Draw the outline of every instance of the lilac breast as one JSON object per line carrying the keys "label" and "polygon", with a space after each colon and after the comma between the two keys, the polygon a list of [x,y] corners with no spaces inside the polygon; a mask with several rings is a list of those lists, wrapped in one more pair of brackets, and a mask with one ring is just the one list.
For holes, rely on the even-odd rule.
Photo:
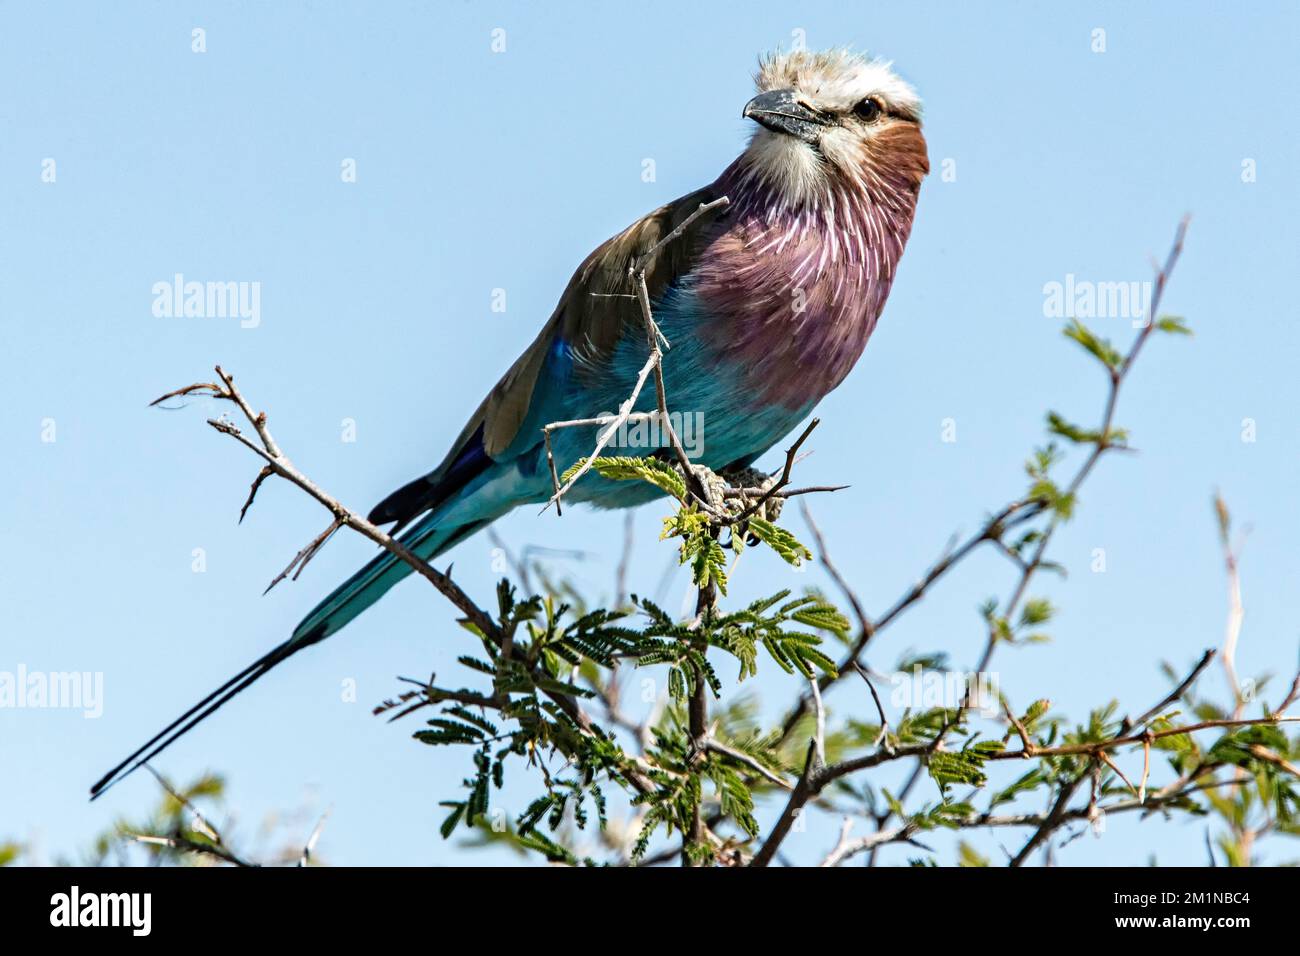
{"label": "lilac breast", "polygon": [[769,192],[733,167],[719,181],[716,188],[732,197],[731,213],[703,253],[693,279],[705,312],[714,318],[703,331],[728,363],[740,368],[744,387],[763,403],[778,403],[788,408],[807,407],[839,385],[859,358],[883,308],[910,229],[915,194],[873,196],[869,191],[836,187],[800,210],[775,203]]}

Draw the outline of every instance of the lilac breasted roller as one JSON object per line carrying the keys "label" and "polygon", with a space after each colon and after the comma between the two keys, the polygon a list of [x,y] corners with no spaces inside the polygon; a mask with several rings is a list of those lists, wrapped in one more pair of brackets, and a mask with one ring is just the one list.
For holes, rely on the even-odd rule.
{"label": "lilac breasted roller", "polygon": [[[747,466],[791,431],[850,373],[881,314],[908,236],[928,161],[916,93],[885,64],[845,51],[775,54],[760,61],[754,96],[742,113],[757,123],[749,144],[712,184],[653,211],[592,251],[570,280],[548,322],[477,408],[439,465],[385,497],[368,516],[374,524],[394,524],[404,545],[426,561],[432,559],[521,504],[546,502],[553,490],[541,429],[548,423],[595,417],[626,402],[648,354],[642,318],[632,292],[629,268],[703,204],[725,195],[730,203],[697,220],[656,254],[645,272],[654,315],[670,346],[663,355],[663,372],[671,409],[695,415],[705,425],[698,462],[716,471]],[[305,617],[289,639],[236,675],[160,732],[93,786],[94,797],[156,754],[283,660],[339,631],[412,570],[386,551],[337,588]],[[614,482],[590,472],[566,496],[604,509],[639,505],[658,492],[641,482]],[[556,460],[569,464],[592,450],[595,429],[571,428],[552,433]],[[652,411],[656,401],[652,389],[644,389],[636,411]],[[619,454],[655,454],[659,447],[619,448]]]}

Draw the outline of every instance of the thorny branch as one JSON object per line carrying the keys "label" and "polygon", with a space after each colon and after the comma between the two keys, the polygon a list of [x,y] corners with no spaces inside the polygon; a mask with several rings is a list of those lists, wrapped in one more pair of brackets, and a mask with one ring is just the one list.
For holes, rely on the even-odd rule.
{"label": "thorny branch", "polygon": [[[683,836],[680,858],[689,865],[709,853],[722,862],[765,866],[777,859],[782,842],[808,804],[828,805],[821,795],[829,785],[852,774],[897,760],[915,760],[914,770],[893,805],[903,802],[973,704],[972,689],[933,740],[893,745],[884,706],[870,680],[863,657],[873,639],[916,604],[953,569],[986,544],[1011,560],[1019,575],[998,617],[1009,621],[1026,599],[1030,582],[1046,565],[1045,552],[1065,516],[1047,498],[1030,495],[990,515],[973,535],[951,545],[914,585],[874,620],[833,563],[819,528],[804,509],[823,566],[852,606],[857,632],[835,674],[812,681],[783,722],[779,740],[786,741],[811,711],[816,726],[796,781],[718,739],[709,725],[703,676],[695,669],[687,711],[691,761],[712,753],[743,768],[753,783],[775,786],[786,792],[786,802],[766,838],[747,848],[714,833],[727,815],[702,803],[696,807],[694,823]],[[1204,778],[1218,765],[1203,764],[1164,787],[1148,792],[1151,747],[1159,739],[1206,730],[1292,722],[1283,712],[1300,697],[1300,674],[1278,710],[1263,718],[1243,719],[1240,704],[1231,719],[1210,719],[1175,727],[1147,726],[1185,695],[1215,655],[1208,650],[1190,674],[1163,700],[1104,740],[1046,746],[1038,743],[1008,705],[1005,717],[1021,746],[983,755],[989,761],[1082,757],[1083,770],[1058,783],[1051,806],[1042,814],[973,814],[952,823],[956,827],[1033,827],[1033,833],[1010,863],[1020,865],[1061,826],[1099,814],[1137,810],[1147,814],[1203,791],[1235,783]],[[704,214],[727,203],[726,197],[704,204],[628,269],[640,308],[649,354],[629,397],[616,415],[551,423],[542,428],[557,514],[562,498],[587,472],[618,429],[629,422],[660,420],[685,478],[692,504],[708,514],[715,529],[745,521],[773,499],[839,489],[835,486],[788,488],[800,448],[817,423],[815,418],[787,451],[784,466],[760,487],[710,489],[688,457],[670,422],[662,369],[663,351],[669,347],[652,315],[645,273],[654,256]],[[266,462],[253,483],[240,515],[242,521],[263,482],[272,475],[292,482],[332,513],[332,523],[297,555],[270,585],[297,574],[341,527],[352,528],[408,564],[449,599],[482,634],[510,658],[514,634],[477,606],[450,578],[410,552],[403,544],[349,510],[300,473],[271,437],[264,414],[255,413],[220,366],[219,383],[196,383],[162,398],[200,393],[236,404],[252,427],[256,442],[225,418],[209,420],[211,427],[238,440]],[[824,694],[851,670],[866,682],[881,722],[870,752],[827,764]],[[1165,284],[1180,254],[1187,221],[1178,227],[1172,250],[1157,275],[1148,318],[1126,355],[1109,369],[1109,387],[1098,436],[1061,496],[1072,500],[1105,452],[1126,447],[1113,423],[1120,389],[1152,329]],[[634,734],[643,750],[618,771],[643,795],[655,788],[647,773],[665,771],[645,759],[657,713],[637,722],[620,711],[616,672],[593,689],[610,722]],[[916,843],[917,825],[908,819],[889,827],[893,810],[871,815],[876,832],[850,840],[850,820],[822,865],[832,866],[892,843]],[[436,687],[433,677],[375,710],[398,710],[392,720],[444,700],[498,712],[509,703],[505,695]],[[561,484],[551,442],[554,431],[574,427],[599,427],[594,450],[568,480]],[[1110,757],[1119,748],[1141,746],[1144,755],[1140,783],[1135,787]],[[1009,531],[1049,514],[1028,557],[1006,543]],[[1133,791],[1133,798],[1102,803],[1101,768],[1112,770]],[[572,696],[546,692],[588,734],[596,732]],[[632,411],[650,376],[654,377],[658,408],[652,412]],[[714,612],[716,596],[708,584],[697,593],[696,624]],[[985,672],[1001,636],[992,622],[976,672]],[[1254,744],[1254,755],[1294,775],[1298,769],[1282,756]],[[1225,664],[1236,687],[1230,659],[1240,621],[1239,598],[1230,621]],[[183,849],[213,853],[207,846],[187,847],[185,835],[150,839]],[[1090,779],[1093,791],[1085,806],[1070,806],[1076,791]],[[1225,552],[1236,596],[1235,554],[1228,544],[1225,519]],[[311,855],[318,831],[303,850],[304,863]],[[619,574],[619,595],[627,561],[626,551]],[[642,864],[668,860],[659,853]]]}
{"label": "thorny branch", "polygon": [[[189,837],[179,824],[168,834],[138,833],[122,830],[124,836],[139,844],[164,847],[205,857],[240,868],[254,868],[263,865],[252,861],[232,850],[224,837],[190,800],[149,764],[144,764],[145,769],[149,771],[161,788],[184,810],[190,814],[189,830],[203,837],[202,841]],[[305,843],[297,865],[307,866],[322,834],[329,814],[328,809],[322,815]]]}
{"label": "thorny branch", "polygon": [[[301,472],[281,450],[270,433],[265,413],[255,413],[235,384],[233,378],[218,365],[215,370],[221,383],[198,383],[168,393],[151,403],[156,405],[170,398],[198,394],[235,404],[252,426],[259,441],[253,441],[225,417],[208,420],[208,424],[220,433],[230,436],[264,460],[271,473],[295,485],[327,509],[334,517],[331,527],[299,553],[277,580],[312,556],[323,542],[339,527],[350,527],[405,562],[443,594],[485,635],[498,636],[499,629],[493,620],[470,599],[448,575],[438,571],[407,549],[402,543],[345,506],[328,494]],[[248,510],[263,479],[260,473],[241,514]]]}
{"label": "thorny branch", "polygon": [[[843,676],[851,663],[858,661],[872,639],[922,598],[934,584],[983,545],[990,544],[1005,550],[1004,537],[1008,531],[1040,515],[1046,507],[1046,501],[1031,498],[1014,501],[988,519],[979,530],[955,549],[947,552],[901,597],[874,622],[860,614],[861,627],[857,638],[837,669],[837,676],[821,678],[821,689],[825,690]],[[1111,370],[1098,441],[1068,484],[1063,497],[1074,497],[1104,453],[1121,446],[1114,438],[1114,419],[1120,388],[1152,330],[1167,281],[1182,251],[1188,221],[1185,217],[1178,226],[1173,245],[1163,266],[1157,272],[1148,318],[1119,366]],[[1043,563],[1045,553],[1061,521],[1060,514],[1054,513],[1029,559],[1018,559],[1020,574],[1001,616],[1010,619],[1026,595],[1030,582]],[[805,694],[783,723],[783,736],[788,736],[808,709],[811,695]],[[976,672],[986,671],[998,640],[997,633],[991,630]],[[862,604],[836,573],[831,575],[858,610]]]}
{"label": "thorny branch", "polygon": [[[787,739],[811,709],[820,714],[822,693],[853,669],[866,678],[861,659],[872,639],[921,599],[935,583],[984,544],[989,544],[1012,560],[1020,573],[999,617],[1009,621],[1026,598],[1031,579],[1045,564],[1045,554],[1064,517],[1054,510],[1027,558],[1005,543],[1006,532],[1047,512],[1049,501],[1031,498],[1014,501],[988,519],[977,532],[946,553],[901,597],[874,621],[866,613],[861,601],[831,560],[819,528],[803,509],[823,566],[852,607],[859,633],[833,676],[826,676],[802,695],[783,723],[780,739]],[[1108,765],[1135,793],[1134,801],[1112,805],[1102,810],[1152,809],[1205,785],[1193,780],[1181,780],[1156,793],[1146,794],[1151,744],[1157,739],[1209,729],[1296,721],[1281,714],[1300,694],[1300,674],[1282,706],[1266,718],[1242,720],[1240,709],[1228,720],[1210,720],[1152,732],[1146,725],[1184,695],[1215,654],[1209,650],[1174,692],[1135,720],[1125,722],[1111,740],[1056,747],[1039,747],[1009,709],[1006,715],[1022,747],[987,755],[990,761],[1084,755],[1090,768]],[[816,738],[810,745],[802,776],[772,829],[750,863],[759,867],[770,863],[804,805],[835,779],[891,759],[916,758],[916,766],[896,800],[902,803],[925,772],[929,755],[943,749],[944,739],[972,704],[970,687],[961,707],[932,742],[897,747],[892,755],[884,752],[881,742],[888,740],[884,711],[876,700],[883,730],[872,753],[826,768],[819,759]],[[1188,220],[1182,220],[1165,263],[1158,268],[1147,319],[1123,359],[1109,369],[1109,385],[1096,442],[1067,485],[1062,498],[1073,499],[1102,456],[1108,451],[1125,447],[1114,422],[1120,389],[1154,327],[1165,286],[1182,250]],[[1070,800],[1078,786],[1094,771],[1090,769],[1061,785],[1051,809],[1043,816],[975,817],[961,825],[986,826],[1035,826],[1034,834],[1010,862],[1018,866],[1063,823],[1099,812],[1094,798],[1082,811],[1069,809]],[[856,853],[869,852],[906,836],[906,826],[886,827],[894,812],[889,809],[874,816],[876,833],[850,842],[847,827],[824,865],[834,865]],[[1219,509],[1233,604],[1227,646],[1230,655],[1240,623],[1240,605],[1234,552],[1227,536],[1225,512]],[[1107,754],[1124,745],[1143,747],[1144,766],[1140,787],[1134,787]],[[992,624],[975,672],[986,672],[1001,636]],[[1230,661],[1225,662],[1236,693],[1236,679]]]}
{"label": "thorny branch", "polygon": [[[1300,717],[1287,717],[1277,713],[1266,718],[1209,720],[1153,731],[1142,728],[1185,693],[1214,657],[1213,650],[1207,651],[1177,689],[1135,721],[1125,724],[1119,733],[1106,740],[1053,747],[1036,747],[1026,735],[1021,749],[992,752],[986,755],[987,760],[994,761],[1071,756],[1088,756],[1105,761],[1107,752],[1118,747],[1140,745],[1145,747],[1155,740],[1211,729],[1296,722]],[[926,759],[935,749],[931,743],[910,744],[889,750],[881,746],[870,753],[827,766],[819,760],[817,740],[810,741],[804,772],[765,843],[755,854],[751,866],[765,866],[773,859],[776,849],[808,802],[833,782],[856,772],[902,758]],[[962,826],[1035,825],[1038,829],[1017,859],[1024,857],[1064,821],[1077,817],[1067,812],[1069,799],[1084,778],[1083,774],[1065,787],[1050,812],[1042,817],[993,818],[987,815],[970,817]],[[893,840],[864,838],[859,852],[871,850]],[[1167,802],[1183,789],[1161,791],[1152,798]],[[1135,808],[1143,805],[1140,799]]]}
{"label": "thorny branch", "polygon": [[[252,427],[257,439],[253,440],[225,417],[207,421],[217,431],[233,438],[262,459],[272,475],[283,478],[302,490],[328,510],[334,518],[330,526],[299,553],[272,585],[309,560],[326,540],[342,526],[353,529],[403,561],[451,601],[485,638],[514,660],[522,660],[522,653],[512,646],[512,632],[502,627],[452,580],[449,573],[441,572],[412,552],[401,542],[345,506],[301,472],[283,452],[270,433],[265,413],[255,413],[234,382],[234,378],[219,366],[215,369],[220,383],[199,383],[175,390],[157,399],[153,405],[177,396],[203,395],[236,404]],[[583,734],[596,733],[588,716],[573,697],[557,690],[543,688],[543,692],[572,720]],[[636,789],[647,790],[651,785],[639,770],[630,766],[625,776]],[[260,473],[243,511],[246,512],[264,478]]]}

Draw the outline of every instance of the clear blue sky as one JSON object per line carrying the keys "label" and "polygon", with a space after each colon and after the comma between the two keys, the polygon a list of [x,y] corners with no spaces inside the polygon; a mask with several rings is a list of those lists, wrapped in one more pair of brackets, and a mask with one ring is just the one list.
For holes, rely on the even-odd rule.
{"label": "clear blue sky", "polygon": [[[651,208],[712,180],[743,146],[754,57],[804,30],[809,47],[846,44],[891,58],[923,96],[932,163],[955,160],[956,181],[927,180],[900,279],[862,363],[824,404],[805,478],[854,486],[814,506],[843,570],[875,613],[893,601],[956,533],[1022,490],[1021,465],[1050,406],[1087,422],[1099,411],[1103,381],[1042,310],[1045,282],[1145,280],[1184,211],[1196,217],[1166,308],[1189,319],[1195,339],[1154,341],[1120,407],[1140,454],[1105,461],[1055,552],[1072,576],[1041,587],[1064,608],[1051,645],[998,654],[1002,685],[1019,702],[1046,695],[1073,716],[1114,695],[1142,710],[1166,690],[1157,662],[1185,665],[1222,637],[1227,595],[1208,501],[1217,486],[1250,532],[1242,563],[1247,612],[1239,669],[1290,673],[1296,664],[1298,345],[1294,280],[1298,249],[1296,5],[1267,3],[1217,14],[1209,4],[510,4],[23,4],[0,2],[0,507],[0,669],[102,671],[104,716],[32,709],[0,713],[0,834],[32,841],[46,858],[75,851],[116,816],[154,803],[155,785],[141,774],[92,806],[87,785],[160,724],[281,638],[319,597],[372,553],[360,538],[335,540],[298,581],[259,598],[266,583],[327,520],[319,508],[283,484],[266,488],[242,528],[233,520],[257,466],[246,452],[203,426],[204,407],[159,412],[148,401],[223,364],[233,371],[298,464],[357,509],[434,464],[485,390],[536,333],[577,262],[597,243]],[[266,811],[312,801],[335,808],[320,849],[333,863],[412,864],[491,860],[440,840],[438,800],[457,795],[468,755],[424,749],[368,713],[406,675],[461,681],[453,659],[466,648],[444,600],[409,582],[340,636],[276,672],[158,762],[175,779],[219,768],[248,832]],[[991,554],[971,563],[889,634],[872,663],[885,669],[906,649],[943,650],[968,667],[982,640],[977,603],[1008,588],[1011,571]],[[594,589],[608,591],[623,522],[615,515],[521,511],[499,525],[513,547],[546,543],[590,552],[567,570]],[[1106,839],[1071,843],[1066,863],[1203,862],[1199,826],[1115,823]],[[154,317],[151,287],[173,277],[261,283],[260,322]],[[652,592],[670,549],[651,545],[662,507],[640,511],[633,587]],[[488,539],[478,536],[453,552],[458,580],[486,600],[494,577]],[[812,581],[755,554],[739,596]],[[794,858],[812,859],[833,844],[834,820],[788,846]],[[772,702],[794,693],[792,680],[768,674],[757,687]],[[831,701],[841,716],[870,705],[841,690]],[[1129,321],[1110,318],[1097,329],[1126,341]],[[340,702],[343,680],[357,680],[358,703]],[[1107,572],[1088,570],[1097,547],[1107,550]],[[206,53],[191,52],[193,28],[206,30]],[[507,312],[490,310],[495,288],[507,290]],[[957,421],[957,442],[940,441],[945,418]],[[356,159],[357,182],[340,181],[346,158]],[[505,29],[506,52],[491,52],[493,29]],[[192,572],[193,549],[206,551],[206,573]],[[343,419],[356,421],[356,442],[341,441]],[[1106,52],[1092,52],[1094,28],[1106,30]],[[1244,418],[1256,421],[1257,441],[1242,442]]]}

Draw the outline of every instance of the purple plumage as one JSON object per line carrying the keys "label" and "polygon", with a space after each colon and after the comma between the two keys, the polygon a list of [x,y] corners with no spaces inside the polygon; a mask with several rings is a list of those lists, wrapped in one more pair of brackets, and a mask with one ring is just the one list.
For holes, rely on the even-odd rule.
{"label": "purple plumage", "polygon": [[846,190],[831,199],[838,211],[774,207],[769,191],[728,185],[723,177],[718,191],[738,197],[734,226],[710,247],[697,270],[697,293],[712,315],[731,318],[702,331],[714,334],[717,348],[747,371],[745,386],[753,389],[755,398],[793,406],[816,400],[840,384],[861,355],[885,303],[911,224],[915,193],[902,195],[895,210],[868,195],[853,195]]}
{"label": "purple plumage", "polygon": [[[745,370],[744,384],[758,399],[794,407],[814,402],[839,385],[859,358],[882,311],[911,228],[919,187],[928,170],[925,140],[914,114],[842,149],[832,163],[803,141],[778,131],[759,130],[753,145],[724,172],[712,189],[731,198],[733,207],[724,231],[703,251],[695,272],[695,288],[706,311],[720,319],[702,330],[729,359]],[[817,174],[790,185],[790,167],[815,162]]]}

